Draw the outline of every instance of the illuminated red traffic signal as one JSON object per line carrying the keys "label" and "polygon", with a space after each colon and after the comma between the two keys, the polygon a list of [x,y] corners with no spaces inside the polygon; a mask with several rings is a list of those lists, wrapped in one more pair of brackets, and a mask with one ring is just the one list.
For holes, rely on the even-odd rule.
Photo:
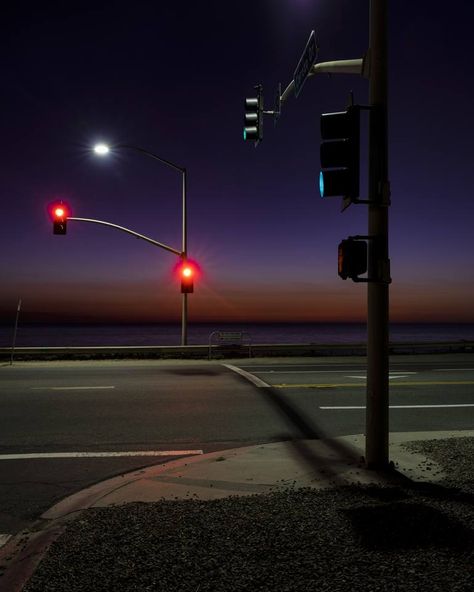
{"label": "illuminated red traffic signal", "polygon": [[66,205],[62,202],[58,202],[53,204],[50,210],[53,221],[53,233],[60,235],[65,235],[67,231],[67,225],[68,209]]}
{"label": "illuminated red traffic signal", "polygon": [[181,293],[193,293],[194,289],[193,288],[194,277],[195,273],[194,274],[194,269],[190,264],[185,262],[180,268],[181,286]]}

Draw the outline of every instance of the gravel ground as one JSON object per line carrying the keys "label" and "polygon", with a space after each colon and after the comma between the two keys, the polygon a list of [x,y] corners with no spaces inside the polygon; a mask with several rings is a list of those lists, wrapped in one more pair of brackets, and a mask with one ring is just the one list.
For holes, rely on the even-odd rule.
{"label": "gravel ground", "polygon": [[443,466],[448,478],[435,485],[407,484],[401,487],[351,486],[320,491],[303,489],[246,497],[207,501],[193,500],[135,503],[120,507],[88,510],[54,543],[23,592],[74,591],[138,591],[195,592],[270,591],[275,592],[404,591],[457,592],[474,591],[474,438],[455,439],[408,443],[407,447],[428,455]]}

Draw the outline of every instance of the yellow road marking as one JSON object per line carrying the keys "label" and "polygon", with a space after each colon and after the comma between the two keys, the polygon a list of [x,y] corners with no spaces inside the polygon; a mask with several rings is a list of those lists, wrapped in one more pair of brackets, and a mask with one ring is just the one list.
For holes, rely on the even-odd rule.
{"label": "yellow road marking", "polygon": [[[276,384],[270,385],[274,388],[280,388],[284,389],[297,388],[301,389],[306,388],[324,389],[331,388],[353,388],[357,387],[361,388],[365,388],[366,385],[364,381],[363,383],[339,383],[317,384]],[[474,381],[409,381],[405,382],[390,383],[390,387],[411,386],[420,386],[427,385],[425,386],[442,385],[474,385]]]}

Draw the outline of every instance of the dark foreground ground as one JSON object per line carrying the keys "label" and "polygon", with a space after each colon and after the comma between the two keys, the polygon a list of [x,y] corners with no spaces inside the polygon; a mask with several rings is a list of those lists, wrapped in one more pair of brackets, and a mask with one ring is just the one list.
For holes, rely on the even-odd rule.
{"label": "dark foreground ground", "polygon": [[473,592],[474,586],[474,437],[410,443],[410,447],[436,460],[445,469],[446,479],[436,484],[405,483],[389,487],[346,486],[322,491],[303,489],[240,498],[236,497],[207,501],[193,500],[135,503],[120,507],[88,510],[81,515],[52,546],[24,590],[28,592],[163,591],[169,592],[296,591],[390,591]]}

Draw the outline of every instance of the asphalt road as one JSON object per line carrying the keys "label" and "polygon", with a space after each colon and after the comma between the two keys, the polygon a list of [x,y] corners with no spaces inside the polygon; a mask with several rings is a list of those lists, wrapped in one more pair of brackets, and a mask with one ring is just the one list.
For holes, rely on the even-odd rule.
{"label": "asphalt road", "polygon": [[[291,438],[314,438],[364,432],[365,410],[365,361],[360,358],[293,359],[281,359],[198,362],[182,361],[26,363],[0,367],[0,535],[14,533],[25,527],[58,500],[94,482],[143,466],[168,460],[187,451],[197,453]],[[391,431],[472,429],[474,416],[474,355],[434,355],[430,356],[397,356],[391,362]]]}

